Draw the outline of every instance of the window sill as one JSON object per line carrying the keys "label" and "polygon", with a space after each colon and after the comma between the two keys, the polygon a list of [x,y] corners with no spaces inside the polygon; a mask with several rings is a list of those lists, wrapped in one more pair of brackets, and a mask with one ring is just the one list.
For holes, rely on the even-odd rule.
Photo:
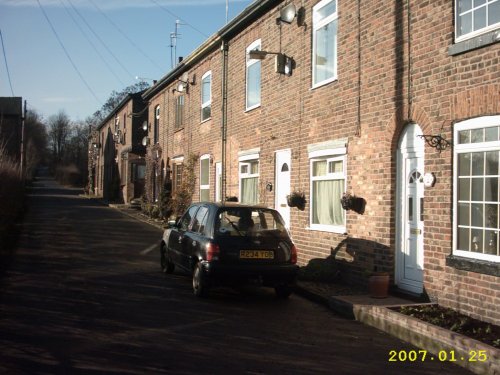
{"label": "window sill", "polygon": [[184,130],[184,127],[180,127],[175,129],[174,128],[174,133],[180,132],[180,131]]}
{"label": "window sill", "polygon": [[487,261],[451,255],[446,257],[446,265],[455,269],[473,272],[483,274],[499,277],[500,275],[500,263],[489,262]]}
{"label": "window sill", "polygon": [[495,30],[466,40],[459,42],[455,43],[449,47],[448,52],[448,56],[453,56],[461,54],[496,43],[500,42],[500,30]]}
{"label": "window sill", "polygon": [[307,226],[309,227],[304,228],[309,231],[319,232],[332,233],[338,234],[347,235],[347,232],[345,227],[333,227],[329,228],[325,227]]}
{"label": "window sill", "polygon": [[338,80],[338,76],[334,76],[334,77],[328,79],[312,85],[311,89],[310,89],[311,91],[322,87],[327,85],[333,82],[339,81]]}
{"label": "window sill", "polygon": [[252,111],[258,108],[260,108],[261,104],[259,104],[254,106],[253,106],[245,109],[245,113],[251,112]]}

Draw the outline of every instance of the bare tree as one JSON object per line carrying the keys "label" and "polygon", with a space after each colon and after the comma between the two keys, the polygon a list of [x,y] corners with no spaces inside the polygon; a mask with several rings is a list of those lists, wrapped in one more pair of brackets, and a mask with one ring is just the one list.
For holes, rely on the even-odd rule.
{"label": "bare tree", "polygon": [[49,137],[50,145],[52,149],[52,154],[54,164],[59,164],[63,160],[65,149],[67,145],[71,130],[71,122],[68,116],[64,111],[61,111],[55,115],[50,116],[48,121],[49,129]]}
{"label": "bare tree", "polygon": [[34,110],[28,110],[25,119],[25,138],[26,146],[25,150],[26,164],[26,177],[29,178],[33,177],[36,167],[40,164],[47,162],[47,147],[48,143],[46,127],[43,122],[43,118]]}

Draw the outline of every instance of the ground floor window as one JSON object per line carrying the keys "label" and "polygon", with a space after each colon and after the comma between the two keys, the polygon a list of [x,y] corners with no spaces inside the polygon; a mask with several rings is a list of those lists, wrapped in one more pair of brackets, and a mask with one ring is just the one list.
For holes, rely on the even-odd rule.
{"label": "ground floor window", "polygon": [[200,201],[210,201],[210,180],[209,176],[210,166],[210,155],[203,155],[200,159]]}
{"label": "ground floor window", "polygon": [[183,164],[181,163],[175,163],[173,169],[173,188],[174,192],[177,191],[181,190],[183,178]]}
{"label": "ground floor window", "polygon": [[259,200],[258,188],[259,172],[259,154],[248,154],[240,157],[239,162],[239,170],[240,202],[247,204],[257,204]]}
{"label": "ground floor window", "polygon": [[341,198],[346,188],[346,147],[339,147],[330,149],[320,149],[309,152],[310,168],[310,199],[311,203],[310,216],[310,229],[344,233],[346,229],[345,222],[345,212],[341,206]]}
{"label": "ground floor window", "polygon": [[487,116],[455,123],[454,132],[454,240],[453,251],[455,255],[491,261],[500,262],[499,240],[500,224],[499,218],[500,202],[499,192],[500,170],[500,116]]}

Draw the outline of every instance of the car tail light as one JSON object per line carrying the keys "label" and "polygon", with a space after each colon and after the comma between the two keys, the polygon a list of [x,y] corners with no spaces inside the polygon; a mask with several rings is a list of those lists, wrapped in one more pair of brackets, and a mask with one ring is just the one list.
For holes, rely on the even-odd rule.
{"label": "car tail light", "polygon": [[291,263],[296,264],[297,262],[297,247],[294,245],[292,245],[291,252],[291,258],[290,256]]}
{"label": "car tail light", "polygon": [[220,251],[219,245],[209,242],[206,246],[206,253],[207,261],[218,260],[219,255]]}

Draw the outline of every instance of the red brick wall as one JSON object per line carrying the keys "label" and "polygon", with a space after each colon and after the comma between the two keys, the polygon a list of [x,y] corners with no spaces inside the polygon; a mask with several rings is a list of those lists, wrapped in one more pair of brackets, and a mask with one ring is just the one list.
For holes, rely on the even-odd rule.
{"label": "red brick wall", "polygon": [[[393,2],[340,0],[339,5],[338,64],[338,80],[311,90],[312,8],[318,1],[294,2],[305,7],[305,25],[277,25],[278,7],[265,14],[229,41],[229,53],[227,170],[227,196],[238,196],[238,152],[260,147],[260,203],[274,206],[274,191],[269,192],[264,188],[268,182],[274,183],[274,159],[276,150],[292,149],[291,189],[304,191],[308,202],[304,211],[291,208],[291,231],[299,250],[300,265],[332,257],[333,249],[340,250],[334,254],[346,268],[343,276],[354,282],[363,283],[366,272],[374,267],[394,274],[396,245],[396,159],[399,136],[409,118],[417,122],[425,134],[441,134],[451,141],[453,122],[473,117],[500,113],[500,96],[499,43],[455,56],[448,56],[448,49],[453,42],[453,2],[446,0],[427,2],[411,1],[411,91],[412,107],[408,108],[408,17],[406,2]],[[425,171],[435,173],[437,180],[435,186],[425,190],[424,287],[431,298],[446,306],[455,307],[471,315],[498,322],[500,299],[497,277],[458,270],[446,265],[446,257],[451,253],[453,192],[452,149],[440,152],[426,145],[425,156]],[[174,133],[174,84],[151,100],[149,112],[152,124],[155,104],[162,104],[161,139],[162,159],[191,153],[212,155],[214,162],[221,160],[221,114],[222,56],[220,50],[214,50],[189,70],[189,78],[196,74],[196,81],[186,96],[186,127]],[[365,199],[367,204],[363,215],[347,211],[347,235],[309,230],[310,191],[308,145],[348,137],[347,176],[347,191]],[[257,39],[261,39],[263,50],[283,53],[294,58],[296,66],[291,77],[276,74],[273,55],[262,60],[261,106],[245,112],[245,49]],[[201,77],[208,70],[212,70],[212,119],[200,124]],[[214,193],[214,163],[210,169],[211,197]],[[358,25],[358,7],[360,3],[360,21]],[[198,190],[192,199],[199,199]]]}

